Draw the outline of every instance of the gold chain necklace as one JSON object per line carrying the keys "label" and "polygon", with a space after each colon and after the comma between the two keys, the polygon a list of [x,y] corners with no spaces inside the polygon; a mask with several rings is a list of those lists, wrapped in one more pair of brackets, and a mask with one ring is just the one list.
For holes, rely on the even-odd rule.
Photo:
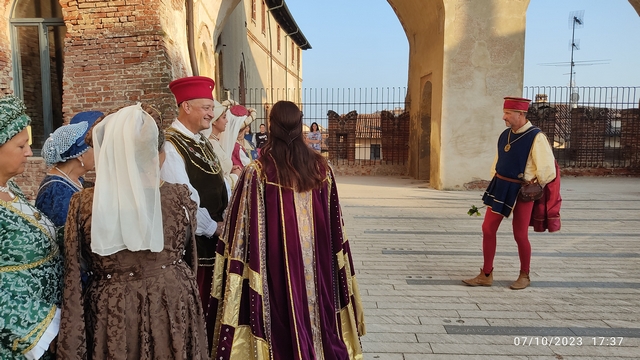
{"label": "gold chain necklace", "polygon": [[509,132],[507,142],[508,142],[504,147],[504,151],[508,153],[511,148],[511,145],[520,139],[526,134],[532,130],[533,130],[534,127],[532,127],[526,131],[521,135],[519,137],[512,141],[510,141],[510,136],[512,132],[512,130],[509,130]]}
{"label": "gold chain necklace", "polygon": [[[186,141],[187,137],[170,128],[166,132],[170,139],[169,140],[174,146],[182,148],[186,152],[193,155],[208,165],[210,170],[205,169],[196,162],[191,159],[191,156],[188,156],[191,163],[204,172],[210,174],[216,174],[220,173],[221,169],[219,161],[213,150],[211,143],[206,138],[201,143],[193,139],[188,139],[192,142],[200,149],[203,155],[199,153]],[[175,137],[171,135],[175,133]],[[174,138],[174,142],[170,140]]]}

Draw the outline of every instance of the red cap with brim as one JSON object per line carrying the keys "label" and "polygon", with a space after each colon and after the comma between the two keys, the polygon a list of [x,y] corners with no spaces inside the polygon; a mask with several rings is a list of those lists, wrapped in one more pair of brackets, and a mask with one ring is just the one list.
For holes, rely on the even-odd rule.
{"label": "red cap with brim", "polygon": [[504,100],[503,110],[510,110],[527,112],[529,107],[530,99],[513,97],[505,97]]}
{"label": "red cap with brim", "polygon": [[214,99],[212,93],[215,85],[214,81],[210,78],[202,76],[191,76],[182,78],[172,81],[169,85],[170,90],[175,96],[177,104],[179,104],[184,101],[195,99]]}

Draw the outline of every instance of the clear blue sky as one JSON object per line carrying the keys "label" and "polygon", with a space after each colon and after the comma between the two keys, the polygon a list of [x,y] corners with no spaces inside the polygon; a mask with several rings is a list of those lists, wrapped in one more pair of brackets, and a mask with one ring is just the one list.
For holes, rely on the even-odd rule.
{"label": "clear blue sky", "polygon": [[[387,1],[383,0],[286,0],[287,6],[313,48],[303,52],[303,88],[346,88],[403,87],[407,85],[408,59],[408,43],[401,25]],[[528,8],[525,53],[525,85],[563,86],[569,83],[569,71],[571,32],[569,25],[569,13],[578,10],[584,10],[584,26],[576,30],[575,37],[580,41],[580,50],[574,51],[574,61],[609,60],[609,64],[574,67],[576,86],[640,86],[640,18],[627,0],[531,0]],[[564,67],[542,66],[537,64],[567,62]]]}

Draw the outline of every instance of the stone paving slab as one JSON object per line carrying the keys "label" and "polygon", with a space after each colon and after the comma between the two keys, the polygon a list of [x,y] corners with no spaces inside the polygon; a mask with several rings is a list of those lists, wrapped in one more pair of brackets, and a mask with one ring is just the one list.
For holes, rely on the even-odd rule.
{"label": "stone paving slab", "polygon": [[[465,355],[457,354],[453,355],[433,354],[407,354],[404,356],[404,360],[482,360],[488,357],[481,355]],[[554,356],[542,357],[518,356],[504,356],[492,355],[490,359],[499,360],[528,360],[536,358],[541,360],[558,359]],[[364,359],[370,359],[366,355]]]}
{"label": "stone paving slab", "polygon": [[[494,286],[478,288],[464,286],[460,280],[475,276],[482,264],[481,217],[470,217],[465,213],[471,205],[481,206],[481,191],[435,191],[425,182],[404,177],[357,177],[339,176],[337,180],[345,222],[365,311],[368,335],[361,338],[366,360],[481,359],[640,359],[640,294],[640,178],[564,177],[561,181],[563,230],[555,234],[530,232],[533,253],[531,269],[532,286],[518,292],[507,287],[518,275],[519,263],[516,247],[510,231],[510,220],[506,219],[500,228],[494,274]],[[559,329],[572,329],[569,335],[559,335],[560,345],[542,344],[543,338],[548,339]],[[562,340],[569,342],[569,337],[582,339],[582,345],[562,346]],[[447,331],[474,329],[486,335],[468,333],[452,334]],[[517,337],[526,337],[532,341],[531,345],[516,345]],[[593,344],[612,337],[616,339],[614,344]],[[501,329],[509,335],[499,335]]]}

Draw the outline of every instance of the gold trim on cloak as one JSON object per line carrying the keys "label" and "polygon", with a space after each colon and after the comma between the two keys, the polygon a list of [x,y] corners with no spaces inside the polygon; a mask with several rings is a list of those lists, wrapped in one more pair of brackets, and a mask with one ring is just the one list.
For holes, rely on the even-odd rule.
{"label": "gold trim on cloak", "polygon": [[49,325],[53,319],[55,315],[57,307],[54,305],[51,309],[47,316],[43,320],[43,321],[36,325],[28,334],[23,337],[14,340],[12,346],[12,350],[15,352],[17,349],[19,343],[28,341],[34,334],[39,332],[33,342],[26,348],[22,352],[23,355],[32,350],[35,345],[36,345],[43,335]]}
{"label": "gold trim on cloak", "polygon": [[[287,287],[289,292],[290,310],[293,319],[292,320],[294,326],[294,330],[299,358],[301,359],[303,358],[301,353],[299,336],[298,327],[297,325],[298,321],[296,317],[296,308],[293,300],[291,279],[291,275],[289,271],[289,254],[287,244],[286,223],[283,212],[280,210],[280,217],[282,229],[285,264],[285,268],[287,276]],[[282,187],[278,187],[278,192],[280,205],[280,209],[284,209],[284,206],[282,198]]]}
{"label": "gold trim on cloak", "polygon": [[[251,172],[255,172],[258,195],[260,202],[264,199],[265,184],[276,186],[279,190],[279,201],[282,209],[282,186],[266,181],[259,162],[254,162],[247,166],[242,191],[235,191],[233,197],[242,196],[238,210],[239,215],[235,228],[235,236],[230,236],[230,226],[225,224],[220,239],[225,245],[224,255],[217,254],[211,295],[219,299],[218,318],[214,334],[213,355],[217,351],[221,325],[225,324],[236,328],[231,350],[231,358],[258,360],[265,360],[273,358],[270,342],[271,334],[268,282],[266,278],[266,241],[264,203],[258,203],[258,236],[260,256],[260,273],[248,268],[246,253],[248,244],[244,243],[238,248],[228,243],[228,239],[235,238],[241,234],[246,237],[246,228],[249,224],[248,215],[250,211],[248,199],[254,196],[251,186]],[[350,359],[363,360],[362,348],[359,337],[366,334],[362,304],[356,279],[350,266],[348,254],[342,248],[336,254],[338,269],[345,269],[349,294],[349,303],[335,314],[339,319],[342,328],[341,335],[349,354]],[[238,296],[244,279],[248,279],[251,288],[262,296],[263,318],[265,329],[265,339],[254,336],[249,325],[237,326],[240,301],[229,301],[231,294]],[[228,273],[231,259],[242,261],[245,267],[242,276]],[[287,281],[291,282],[288,270],[288,254],[286,246],[286,232],[283,232],[285,243],[284,248],[287,270]],[[328,172],[327,180],[329,185],[328,197],[331,198],[332,173]],[[348,242],[346,234],[341,225],[344,245]],[[227,282],[222,289],[222,278],[226,272]],[[282,212],[279,218],[283,226],[285,222]],[[294,311],[294,324],[297,328]]]}

